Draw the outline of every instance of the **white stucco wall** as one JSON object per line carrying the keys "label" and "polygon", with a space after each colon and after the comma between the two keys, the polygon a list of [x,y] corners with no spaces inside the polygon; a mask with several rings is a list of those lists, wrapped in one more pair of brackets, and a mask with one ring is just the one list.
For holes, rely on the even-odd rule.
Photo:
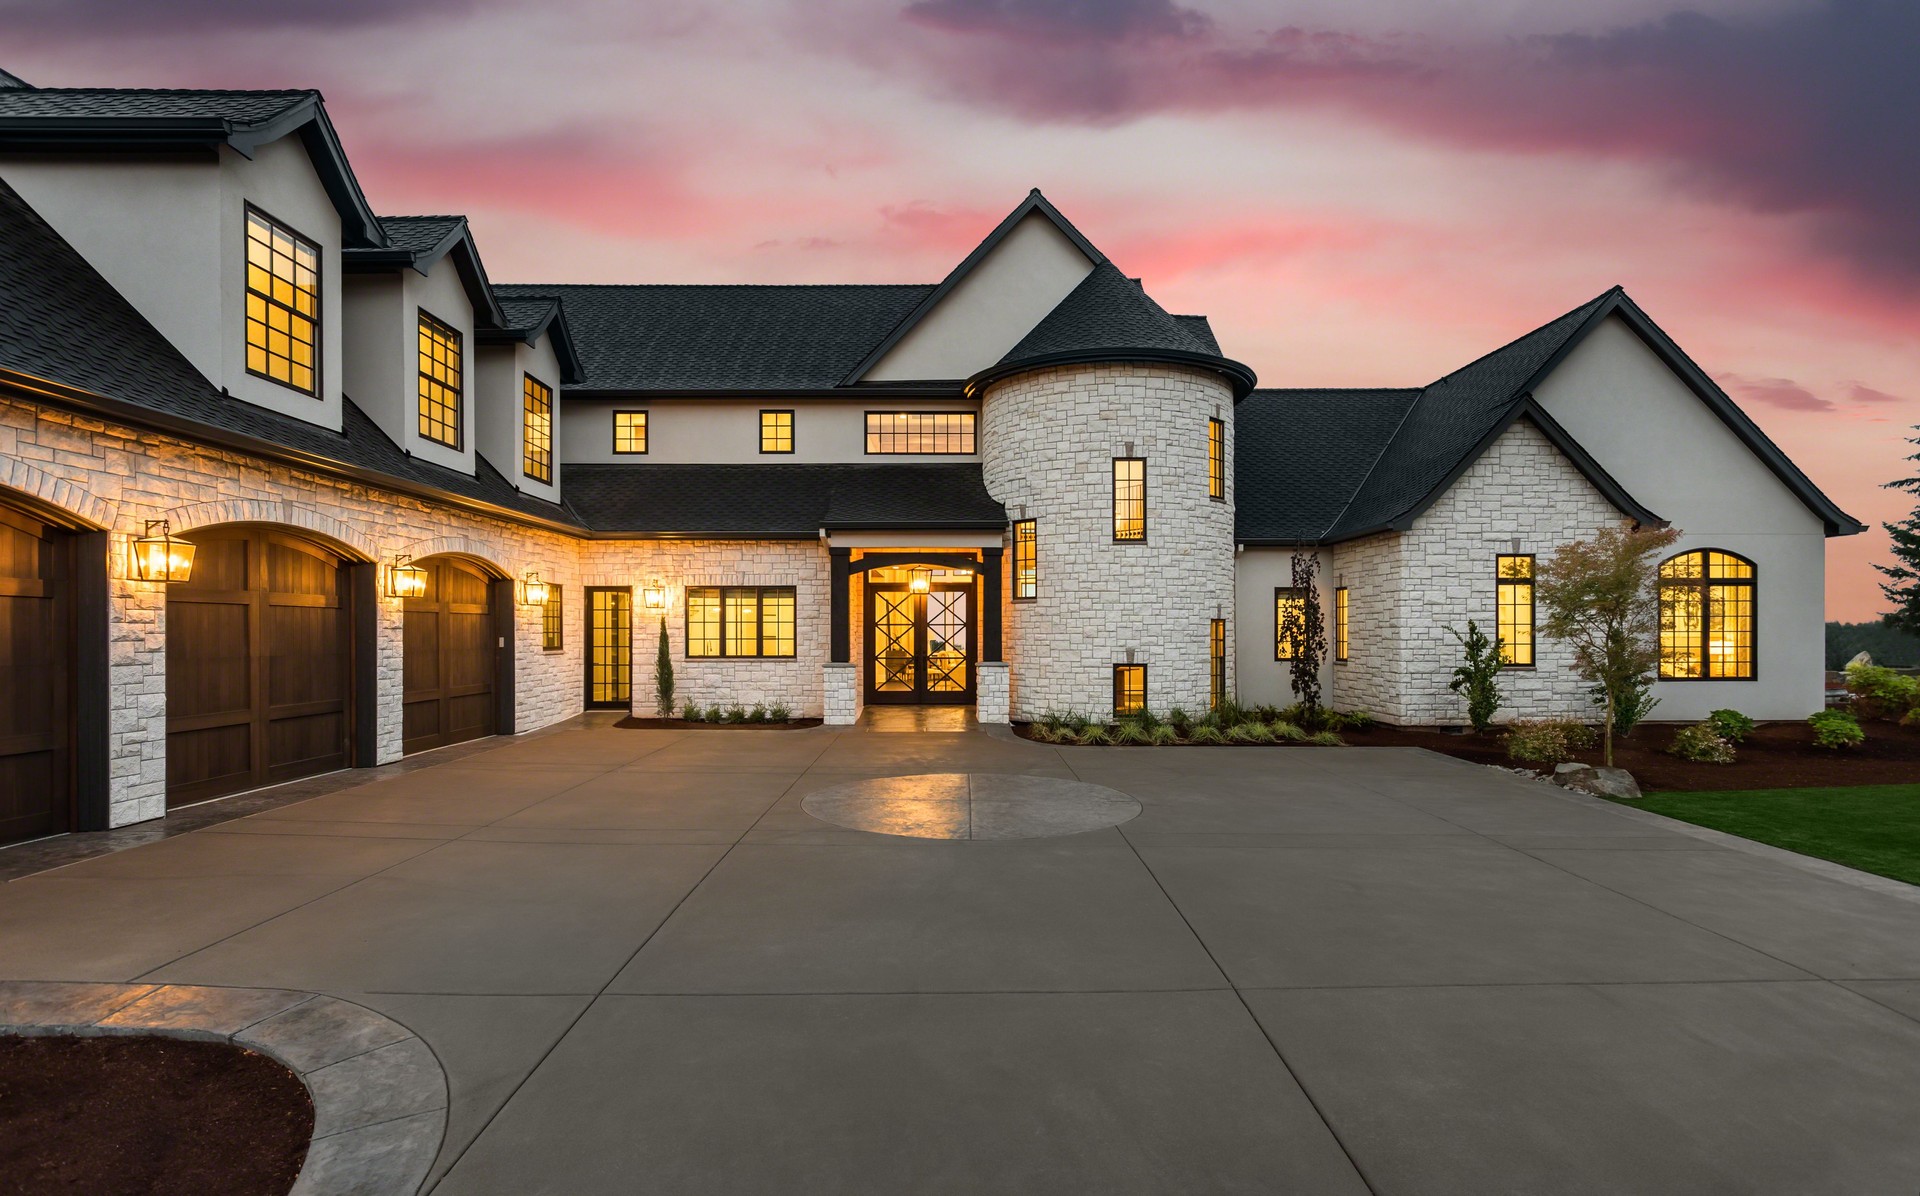
{"label": "white stucco wall", "polygon": [[[1235,557],[1235,625],[1240,633],[1235,644],[1237,696],[1241,704],[1287,706],[1298,700],[1291,676],[1292,662],[1275,660],[1276,632],[1275,588],[1291,588],[1294,550],[1282,548],[1248,548]],[[1318,560],[1320,567],[1317,590],[1326,629],[1327,653],[1321,669],[1322,705],[1335,706],[1333,655],[1334,617],[1331,550],[1304,549]]]}
{"label": "white stucco wall", "polygon": [[1656,684],[1656,719],[1698,719],[1714,708],[1731,707],[1757,718],[1799,718],[1821,708],[1824,700],[1824,536],[1820,522],[1696,395],[1617,317],[1597,328],[1536,390],[1541,405],[1635,498],[1685,533],[1676,551],[1715,547],[1747,557],[1756,564],[1756,678],[1749,681],[1675,681]]}
{"label": "white stucco wall", "polygon": [[[801,399],[724,399],[617,401],[568,398],[563,407],[567,461],[579,463],[813,463],[842,462],[887,463],[978,460],[978,454],[868,454],[865,449],[865,418],[867,411],[913,412],[977,411],[979,404],[966,400],[901,400],[877,397],[860,401]],[[763,410],[794,411],[794,451],[789,454],[764,454],[759,451],[759,413]],[[616,411],[648,412],[648,452],[642,456],[613,452],[613,418]],[[976,417],[976,448],[980,433]]]}
{"label": "white stucco wall", "polygon": [[[475,346],[474,409],[477,450],[518,490],[554,502],[560,502],[563,441],[561,426],[560,371],[548,337],[543,336],[531,345],[520,343]],[[553,464],[551,481],[543,483],[525,474],[524,378],[529,375],[551,389],[553,425]]]}

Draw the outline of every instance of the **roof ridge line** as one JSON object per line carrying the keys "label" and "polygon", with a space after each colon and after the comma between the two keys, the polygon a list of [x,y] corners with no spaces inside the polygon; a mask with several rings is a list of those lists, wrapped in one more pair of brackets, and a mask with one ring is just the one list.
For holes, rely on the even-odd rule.
{"label": "roof ridge line", "polygon": [[1416,396],[1403,412],[1392,433],[1381,442],[1381,448],[1339,510],[1315,537],[1316,541],[1323,540],[1339,525],[1352,504],[1362,492],[1386,454],[1403,430],[1412,413],[1417,409],[1428,387],[1417,388]]}
{"label": "roof ridge line", "polygon": [[504,288],[557,288],[561,287],[615,289],[662,288],[731,288],[769,290],[773,289],[862,288],[928,288],[938,285],[933,283],[647,283],[516,283],[495,284]]}
{"label": "roof ridge line", "polygon": [[1623,288],[1617,284],[1592,299],[1564,312],[1521,334],[1516,336],[1426,384],[1421,389],[1436,385],[1468,369],[1516,344],[1545,330],[1554,324],[1585,309],[1601,303],[1617,292],[1623,292]]}

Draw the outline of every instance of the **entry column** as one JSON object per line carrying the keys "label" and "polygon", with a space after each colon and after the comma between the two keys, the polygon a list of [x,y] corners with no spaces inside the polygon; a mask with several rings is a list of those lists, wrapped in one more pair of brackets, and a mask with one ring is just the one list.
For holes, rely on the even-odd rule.
{"label": "entry column", "polygon": [[1010,716],[1010,676],[1008,667],[1002,658],[1002,605],[1003,547],[989,547],[982,550],[982,567],[980,571],[980,657],[977,674],[976,717],[980,723],[1008,723]]}

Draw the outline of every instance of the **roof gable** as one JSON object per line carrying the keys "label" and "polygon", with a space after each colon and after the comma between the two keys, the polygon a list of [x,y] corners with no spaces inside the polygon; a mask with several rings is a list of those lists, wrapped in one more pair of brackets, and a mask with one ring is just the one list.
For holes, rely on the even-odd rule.
{"label": "roof gable", "polygon": [[422,216],[385,216],[377,218],[386,243],[378,247],[355,247],[342,250],[343,269],[352,273],[368,273],[409,267],[424,276],[443,258],[451,258],[474,311],[478,327],[504,328],[504,319],[465,215],[426,215]]}

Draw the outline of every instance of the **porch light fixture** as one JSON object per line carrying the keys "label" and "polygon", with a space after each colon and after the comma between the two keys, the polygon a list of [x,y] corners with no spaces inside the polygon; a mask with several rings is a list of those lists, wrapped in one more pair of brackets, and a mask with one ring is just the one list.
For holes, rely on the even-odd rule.
{"label": "porch light fixture", "polygon": [[386,592],[389,597],[403,599],[424,597],[427,587],[427,570],[411,563],[411,554],[399,554],[388,568]]}
{"label": "porch light fixture", "polygon": [[664,583],[656,579],[645,584],[641,591],[643,609],[650,612],[663,612],[667,605],[667,591]]}
{"label": "porch light fixture", "polygon": [[911,575],[909,585],[911,592],[918,594],[929,593],[931,581],[930,572],[923,570],[915,570]]}
{"label": "porch light fixture", "polygon": [[132,556],[137,580],[160,582],[187,582],[190,578],[196,549],[194,544],[171,538],[169,520],[145,520],[143,534],[134,540]]}
{"label": "porch light fixture", "polygon": [[528,571],[523,577],[523,601],[526,606],[545,606],[549,600],[549,585],[541,580],[537,571]]}

